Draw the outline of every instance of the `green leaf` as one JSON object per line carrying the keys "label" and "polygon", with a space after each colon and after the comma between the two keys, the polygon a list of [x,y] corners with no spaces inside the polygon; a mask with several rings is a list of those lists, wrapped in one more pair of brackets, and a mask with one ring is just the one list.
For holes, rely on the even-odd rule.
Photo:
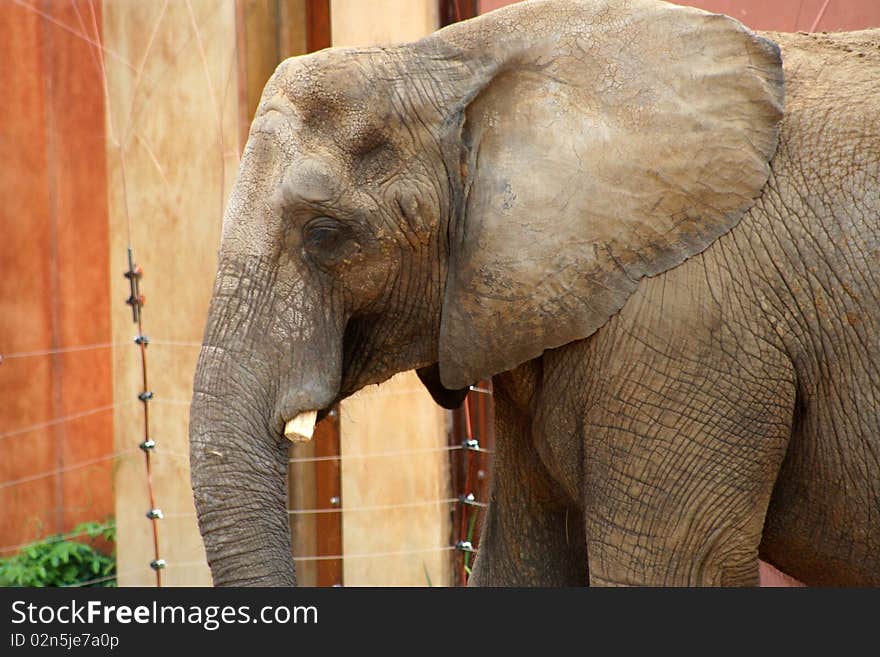
{"label": "green leaf", "polygon": [[78,569],[72,565],[68,565],[62,572],[62,579],[65,583],[70,584],[75,583],[77,580]]}
{"label": "green leaf", "polygon": [[[87,542],[72,540],[86,535],[86,541],[101,537],[111,542],[115,541],[115,524],[112,519],[103,523],[92,522],[82,523],[66,536],[51,536],[22,548],[19,552],[0,560],[0,586],[26,586],[30,587],[61,586],[84,583],[97,577],[111,577],[116,571],[115,557],[100,552]],[[98,586],[116,586],[113,579],[95,584]]]}

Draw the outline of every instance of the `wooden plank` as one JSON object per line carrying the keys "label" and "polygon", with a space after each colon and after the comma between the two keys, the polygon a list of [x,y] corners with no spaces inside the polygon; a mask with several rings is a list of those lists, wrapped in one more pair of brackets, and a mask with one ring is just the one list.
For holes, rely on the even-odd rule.
{"label": "wooden plank", "polygon": [[[303,459],[303,462],[291,462],[289,469],[288,507],[292,510],[314,509],[318,507],[316,464],[313,460],[317,455],[316,446],[323,438],[320,429],[321,425],[316,425],[315,435],[312,441],[291,446],[289,453],[292,459]],[[317,539],[318,534],[317,527],[318,516],[314,514],[291,514],[290,519],[293,556],[308,556],[318,554]],[[298,586],[318,586],[318,561],[303,561],[295,563],[295,572]]]}
{"label": "wooden plank", "polygon": [[307,35],[307,48],[308,52],[312,52],[330,47],[332,39],[332,35],[330,7],[330,0],[306,0],[306,16],[308,28]]}
{"label": "wooden plank", "polygon": [[[341,464],[338,458],[341,452],[341,440],[339,422],[339,412],[337,408],[316,427],[315,456],[326,460],[316,462],[316,508],[325,509],[338,509],[341,502]],[[319,513],[315,516],[316,552],[310,553],[325,556],[340,555],[343,549],[342,530],[342,513]],[[332,559],[314,562],[316,566],[316,585],[321,586],[343,585],[343,565],[341,560]]]}
{"label": "wooden plank", "polygon": [[[289,472],[289,508],[294,511],[336,508],[341,497],[340,464],[338,457],[340,453],[340,437],[338,417],[338,409],[334,409],[329,416],[317,424],[312,442],[294,444],[289,451],[293,460]],[[291,513],[293,555],[299,557],[338,555],[342,549],[342,513],[324,512],[320,513]],[[340,560],[317,560],[310,559],[296,562],[297,585],[302,586],[333,586],[342,584],[342,565]]]}
{"label": "wooden plank", "polygon": [[167,516],[159,524],[161,555],[169,564],[163,576],[164,585],[209,585],[211,581],[194,512],[188,462],[188,402],[215,272],[223,209],[237,171],[239,147],[238,94],[234,1],[227,0],[157,3],[134,0],[105,0],[103,39],[109,53],[106,59],[108,98],[108,153],[110,220],[110,297],[117,301],[112,310],[113,341],[122,344],[114,352],[115,450],[135,451],[134,458],[123,459],[115,473],[120,585],[154,585],[155,577],[148,565],[153,558],[150,525],[144,516],[148,506],[143,460],[137,448],[143,428],[142,408],[135,398],[141,388],[139,355],[130,341],[134,330],[129,309],[120,302],[126,297],[126,250],[129,234],[137,262],[146,270],[141,289],[148,298],[144,311],[146,333],[153,339],[148,349],[150,385],[156,396],[151,405],[152,435],[156,441],[154,479],[157,502]]}
{"label": "wooden plank", "polygon": [[281,59],[279,36],[279,26],[281,6],[276,0],[236,0],[236,43],[238,59],[240,132],[240,144],[243,149],[251,123],[266,82]]}
{"label": "wooden plank", "polygon": [[[448,452],[444,449],[446,442],[446,413],[433,402],[412,371],[397,375],[382,385],[369,387],[343,402],[341,411],[343,534],[345,586],[410,586],[447,585],[450,581],[450,539],[449,517],[451,509],[448,476]],[[371,557],[348,555],[402,553]]]}
{"label": "wooden plank", "polygon": [[479,15],[478,0],[438,0],[440,26],[446,26],[459,21],[468,19]]}
{"label": "wooden plank", "polygon": [[436,0],[373,0],[367,3],[357,0],[330,0],[332,46],[362,46],[399,43],[418,39],[438,28],[439,15]]}
{"label": "wooden plank", "polygon": [[[282,14],[282,27],[280,45],[283,57],[300,54],[292,49],[304,42],[307,51],[311,52],[331,46],[330,0],[304,0],[302,8],[285,5]],[[339,506],[341,499],[341,465],[338,459],[341,449],[339,410],[337,406],[316,428],[315,455],[323,460],[316,461],[314,468],[316,508],[334,508]],[[342,513],[324,513],[314,516],[315,536],[315,551],[307,554],[324,556],[342,554]],[[311,566],[315,571],[315,585],[320,586],[343,585],[343,565],[341,560],[311,561]],[[297,31],[290,27],[296,24],[293,16],[305,19],[305,30]],[[301,569],[310,562],[300,562]]]}
{"label": "wooden plank", "polygon": [[280,60],[308,52],[308,32],[309,28],[307,13],[309,0],[280,0],[278,22],[277,28]]}

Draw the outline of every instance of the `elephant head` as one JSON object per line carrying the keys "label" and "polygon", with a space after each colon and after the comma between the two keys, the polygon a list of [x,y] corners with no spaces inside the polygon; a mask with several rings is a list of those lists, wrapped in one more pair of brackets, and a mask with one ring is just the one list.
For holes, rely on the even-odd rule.
{"label": "elephant head", "polygon": [[643,277],[662,272],[699,253],[736,223],[766,184],[781,114],[782,76],[778,48],[728,18],[650,0],[548,1],[515,6],[446,28],[418,42],[391,48],[332,49],[282,62],[263,92],[224,221],[218,272],[194,388],[191,421],[192,478],[199,519],[215,584],[290,584],[294,582],[286,508],[287,444],[282,435],[285,424],[307,411],[321,411],[360,388],[414,367],[440,404],[455,406],[469,383],[513,367],[559,345],[587,337],[618,311]]}

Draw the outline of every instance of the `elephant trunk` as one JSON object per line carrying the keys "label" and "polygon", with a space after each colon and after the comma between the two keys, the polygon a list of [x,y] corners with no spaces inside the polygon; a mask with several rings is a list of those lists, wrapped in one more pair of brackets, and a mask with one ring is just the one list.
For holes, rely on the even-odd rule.
{"label": "elephant trunk", "polygon": [[[191,409],[190,427],[192,478],[197,515],[215,585],[220,586],[293,586],[295,582],[287,508],[288,442],[271,437],[256,390],[248,390],[244,382],[249,379],[244,370],[211,353],[212,348],[204,346],[196,378],[196,388]],[[217,380],[222,381],[223,393],[208,392],[215,389]]]}
{"label": "elephant trunk", "polygon": [[321,291],[309,291],[303,280],[291,276],[282,284],[271,262],[264,258],[221,260],[196,374],[190,419],[191,474],[197,515],[215,585],[228,586],[289,586],[295,584],[287,503],[289,442],[310,438],[317,411],[330,406],[339,390],[341,351],[341,329],[321,318],[332,316],[316,299]]}

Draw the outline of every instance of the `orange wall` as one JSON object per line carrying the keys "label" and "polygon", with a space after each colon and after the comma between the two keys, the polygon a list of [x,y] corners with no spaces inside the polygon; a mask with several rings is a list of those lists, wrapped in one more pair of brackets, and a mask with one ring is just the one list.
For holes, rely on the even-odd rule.
{"label": "orange wall", "polygon": [[79,0],[75,3],[43,1],[27,7],[8,2],[0,3],[0,22],[4,27],[0,50],[3,72],[0,81],[0,141],[4,167],[0,171],[0,343],[0,354],[5,354],[0,373],[0,546],[7,546],[69,529],[81,520],[103,520],[113,509],[110,460],[21,483],[14,481],[105,456],[112,451],[112,414],[109,410],[26,432],[19,430],[112,403],[110,349],[104,348],[20,357],[20,353],[110,342],[108,283],[108,241],[103,92],[96,56],[88,42],[73,32],[94,34],[93,17],[100,30],[100,3]]}

